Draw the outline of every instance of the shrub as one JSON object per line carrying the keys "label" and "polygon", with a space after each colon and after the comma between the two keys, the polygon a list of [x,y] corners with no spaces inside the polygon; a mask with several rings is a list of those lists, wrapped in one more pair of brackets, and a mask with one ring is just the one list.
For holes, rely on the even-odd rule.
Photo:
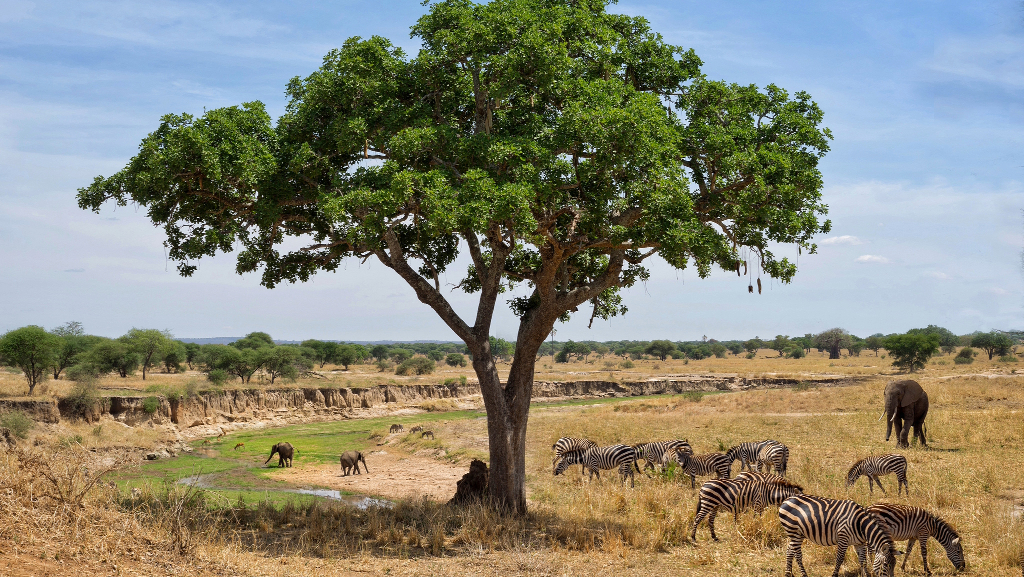
{"label": "shrub", "polygon": [[35,422],[23,412],[19,410],[13,410],[0,414],[0,427],[4,427],[10,430],[13,435],[20,439],[25,439],[31,429],[35,426]]}
{"label": "shrub", "polygon": [[630,360],[626,360],[622,362],[621,362],[619,366],[624,369],[630,369],[635,367],[635,364]]}
{"label": "shrub", "polygon": [[924,367],[927,360],[939,350],[939,337],[931,334],[909,333],[902,335],[894,335],[887,338],[885,342],[885,347],[893,359],[893,365],[905,370],[913,371]]}
{"label": "shrub", "polygon": [[1013,354],[1010,354],[999,357],[998,361],[1005,363],[1014,363],[1019,362],[1017,357]]}
{"label": "shrub", "polygon": [[79,382],[86,382],[94,380],[99,376],[99,372],[93,364],[89,363],[79,363],[68,368],[65,373],[66,378],[72,381]]}
{"label": "shrub", "polygon": [[143,410],[148,414],[152,414],[156,413],[160,406],[160,398],[153,396],[149,396],[151,397],[146,397],[143,401]]}
{"label": "shrub", "polygon": [[467,383],[467,379],[465,375],[458,377],[447,378],[443,381],[443,385],[447,386],[451,385],[458,384],[465,386]]}
{"label": "shrub", "polygon": [[228,380],[229,376],[226,370],[222,369],[213,369],[207,373],[207,379],[216,385],[222,385]]}
{"label": "shrub", "polygon": [[93,380],[77,382],[70,392],[63,400],[71,414],[81,416],[96,403],[99,397],[98,390]]}
{"label": "shrub", "polygon": [[750,351],[752,352],[748,352],[745,356],[745,358],[750,359],[755,359],[757,354],[756,351]]}
{"label": "shrub", "polygon": [[382,359],[377,361],[376,366],[379,372],[385,372],[395,367],[394,362],[388,359]]}
{"label": "shrub", "polygon": [[450,353],[444,359],[446,364],[453,367],[463,367],[467,366],[467,361],[464,355],[457,353]]}
{"label": "shrub", "polygon": [[422,375],[432,373],[435,368],[435,362],[425,357],[413,357],[402,362],[395,370],[395,375],[404,375],[413,374]]}
{"label": "shrub", "polygon": [[788,352],[787,357],[793,359],[799,359],[804,357],[805,355],[804,349],[798,347],[793,349]]}
{"label": "shrub", "polygon": [[700,391],[688,391],[681,394],[682,398],[688,401],[693,402],[700,402],[705,394]]}
{"label": "shrub", "polygon": [[970,347],[964,347],[954,358],[955,364],[969,364],[973,363],[974,357],[978,352]]}

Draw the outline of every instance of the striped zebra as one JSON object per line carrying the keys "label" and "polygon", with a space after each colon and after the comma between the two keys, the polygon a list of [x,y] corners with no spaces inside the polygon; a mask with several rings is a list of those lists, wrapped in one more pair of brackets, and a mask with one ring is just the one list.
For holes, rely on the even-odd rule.
{"label": "striped zebra", "polygon": [[[552,447],[555,455],[552,461],[552,466],[554,466],[568,453],[572,453],[577,452],[581,453],[586,450],[598,446],[596,442],[583,438],[567,437],[563,437],[558,439]],[[586,470],[581,468],[581,475]]]}
{"label": "striped zebra", "polygon": [[[760,514],[768,505],[779,506],[786,498],[803,493],[803,488],[782,479],[774,481],[727,479],[717,479],[704,482],[700,490],[697,509],[691,534],[691,540],[695,541],[697,528],[706,516],[712,540],[718,541],[714,526],[714,521],[719,509],[730,511],[734,514],[734,521],[738,521],[738,514],[746,508],[753,508],[756,514]],[[740,475],[750,474],[745,472]]]}
{"label": "striped zebra", "polygon": [[733,478],[737,480],[756,481],[783,482],[787,480],[783,477],[771,473],[749,472],[740,472]]}
{"label": "striped zebra", "polygon": [[758,451],[756,462],[758,471],[761,471],[763,464],[766,471],[770,472],[774,468],[777,474],[784,477],[787,471],[789,455],[789,450],[787,446],[776,441],[769,441]]}
{"label": "striped zebra", "polygon": [[730,460],[730,465],[737,460],[741,461],[740,471],[746,470],[753,471],[758,459],[758,456],[762,448],[767,444],[774,442],[770,440],[750,442],[744,442],[730,448],[725,454]]}
{"label": "striped zebra", "polygon": [[846,485],[848,489],[853,486],[860,476],[866,476],[868,480],[870,493],[873,494],[873,483],[877,484],[884,494],[887,494],[878,477],[885,474],[896,473],[898,482],[898,496],[904,487],[909,497],[909,488],[906,475],[907,461],[904,456],[896,454],[887,454],[885,455],[873,456],[862,459],[854,464],[848,472]]}
{"label": "striped zebra", "polygon": [[779,508],[780,522],[789,540],[786,555],[785,577],[793,577],[792,565],[794,557],[804,577],[808,577],[802,561],[802,544],[805,539],[822,546],[838,546],[833,577],[837,577],[850,545],[855,547],[862,571],[868,572],[866,549],[875,552],[872,574],[882,577],[892,577],[895,564],[895,550],[892,538],[885,524],[854,501],[830,499],[806,495],[798,495],[786,499]]}
{"label": "striped zebra", "polygon": [[673,441],[652,442],[635,445],[632,446],[637,452],[638,460],[645,460],[646,462],[643,468],[644,472],[649,468],[654,469],[655,464],[660,464],[663,471],[669,461],[676,452],[683,451],[693,452],[691,447],[687,440],[671,440]]}
{"label": "striped zebra", "polygon": [[691,452],[680,451],[676,453],[675,458],[683,472],[691,476],[691,488],[695,488],[695,482],[696,476],[705,476],[714,475],[719,478],[729,479],[731,474],[731,462],[725,454],[719,453],[711,453],[699,455],[695,455]]}
{"label": "striped zebra", "polygon": [[622,485],[628,476],[631,482],[631,487],[635,486],[634,471],[637,459],[636,452],[631,446],[619,444],[602,447],[594,447],[582,452],[577,451],[566,453],[553,472],[556,476],[562,474],[570,465],[581,464],[589,473],[589,478],[593,479],[595,475],[600,479],[600,470],[608,470],[618,468]]}
{"label": "striped zebra", "polygon": [[919,541],[925,574],[931,575],[927,560],[927,544],[929,537],[933,537],[944,547],[948,559],[959,572],[965,570],[965,561],[960,538],[956,531],[944,520],[921,508],[897,504],[880,503],[867,507],[868,511],[881,518],[886,525],[894,541],[909,541],[901,567],[904,572],[915,541]]}

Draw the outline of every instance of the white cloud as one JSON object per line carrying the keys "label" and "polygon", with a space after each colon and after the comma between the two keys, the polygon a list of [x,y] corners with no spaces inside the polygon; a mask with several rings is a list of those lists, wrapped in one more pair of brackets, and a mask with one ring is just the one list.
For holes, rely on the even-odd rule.
{"label": "white cloud", "polygon": [[989,289],[989,291],[993,294],[1003,296],[1001,295],[1006,295],[1010,294],[1010,292],[1002,288],[998,287],[994,287]]}
{"label": "white cloud", "polygon": [[836,237],[829,237],[821,241],[821,245],[837,245],[841,244],[858,245],[864,244],[864,241],[855,236],[849,235],[843,235]]}
{"label": "white cloud", "polygon": [[936,279],[945,280],[950,280],[954,277],[946,273],[939,271],[927,272],[926,275]]}
{"label": "white cloud", "polygon": [[887,258],[877,255],[873,255],[865,254],[867,255],[862,255],[856,258],[854,262],[867,263],[873,263],[886,264],[890,262]]}

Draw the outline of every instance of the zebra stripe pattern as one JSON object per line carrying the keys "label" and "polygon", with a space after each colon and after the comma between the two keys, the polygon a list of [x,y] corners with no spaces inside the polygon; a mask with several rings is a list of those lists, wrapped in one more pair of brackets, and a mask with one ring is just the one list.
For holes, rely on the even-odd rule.
{"label": "zebra stripe pattern", "polygon": [[785,478],[771,473],[749,472],[739,472],[734,478],[737,480],[755,481],[778,482],[786,482]]}
{"label": "zebra stripe pattern", "polygon": [[759,451],[757,455],[757,470],[760,471],[763,464],[766,471],[771,471],[773,467],[777,474],[784,477],[787,471],[789,455],[789,450],[787,446],[776,441],[768,441]]}
{"label": "zebra stripe pattern", "polygon": [[717,479],[704,482],[700,490],[697,509],[691,533],[691,540],[695,541],[697,528],[706,516],[712,540],[718,541],[713,524],[719,508],[734,513],[734,521],[738,521],[738,514],[746,508],[753,508],[756,514],[760,514],[769,505],[779,506],[786,498],[803,493],[802,487],[788,482],[783,479],[776,481],[725,479]]}
{"label": "zebra stripe pattern", "polygon": [[[598,446],[596,442],[583,438],[567,437],[563,437],[558,439],[552,447],[554,451],[555,455],[552,461],[552,467],[556,466],[567,454],[574,453],[581,453],[588,449]],[[581,467],[581,476],[585,471],[585,467]]]}
{"label": "zebra stripe pattern", "polygon": [[725,454],[719,453],[711,453],[700,455],[695,455],[689,452],[677,452],[675,458],[682,470],[691,477],[691,488],[695,488],[695,482],[696,476],[707,476],[714,475],[719,478],[729,479],[731,474],[731,462]]}
{"label": "zebra stripe pattern", "polygon": [[681,451],[693,452],[691,447],[687,440],[674,440],[670,441],[653,442],[634,445],[633,447],[637,452],[638,460],[645,460],[646,462],[643,469],[654,468],[655,464],[660,464],[663,470],[674,453]]}
{"label": "zebra stripe pattern", "polygon": [[867,561],[866,550],[875,551],[873,567],[874,574],[883,577],[892,577],[895,564],[893,540],[886,526],[881,520],[853,501],[837,500],[805,495],[798,495],[786,499],[779,508],[780,522],[789,540],[786,555],[785,577],[793,577],[792,565],[794,557],[804,577],[808,577],[802,561],[802,544],[805,539],[822,546],[838,546],[833,577],[837,577],[849,547],[854,545],[862,570],[867,571]]}
{"label": "zebra stripe pattern", "polygon": [[589,473],[590,480],[596,475],[600,480],[600,470],[619,469],[622,484],[628,476],[631,482],[631,487],[635,485],[634,473],[635,463],[637,459],[636,451],[633,447],[619,444],[605,447],[594,447],[582,452],[574,452],[566,453],[564,457],[555,468],[554,475],[561,475],[570,465],[581,464]]}
{"label": "zebra stripe pattern", "polygon": [[965,559],[959,535],[946,521],[921,508],[897,504],[881,503],[870,506],[867,510],[880,518],[886,525],[894,541],[909,541],[901,567],[904,571],[915,541],[919,541],[925,575],[931,575],[927,560],[927,544],[929,537],[933,537],[944,547],[947,557],[956,569],[961,571],[965,569]]}
{"label": "zebra stripe pattern", "polygon": [[883,494],[887,494],[878,477],[885,474],[895,473],[898,481],[898,496],[904,487],[909,495],[909,488],[906,475],[907,461],[904,456],[895,454],[887,454],[878,456],[867,457],[857,462],[850,468],[847,478],[847,488],[852,487],[860,476],[866,476],[868,480],[870,493],[873,494],[873,483],[878,485]]}
{"label": "zebra stripe pattern", "polygon": [[740,470],[753,471],[758,459],[758,456],[763,446],[774,441],[766,440],[765,441],[749,442],[744,442],[731,448],[726,452],[726,456],[730,459],[730,465],[738,459],[741,463]]}

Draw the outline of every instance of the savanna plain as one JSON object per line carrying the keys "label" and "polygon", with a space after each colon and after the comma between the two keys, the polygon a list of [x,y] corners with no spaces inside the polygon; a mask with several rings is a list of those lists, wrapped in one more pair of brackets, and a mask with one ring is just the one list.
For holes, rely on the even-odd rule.
{"label": "savanna plain", "polygon": [[[790,446],[789,478],[809,494],[853,499],[864,505],[884,501],[916,505],[940,515],[960,532],[970,575],[1018,575],[1024,546],[1024,420],[1024,377],[1013,363],[979,359],[971,365],[953,365],[951,356],[933,358],[922,372],[898,375],[884,358],[870,353],[834,360],[815,354],[802,359],[773,358],[774,351],[761,351],[755,359],[732,357],[688,361],[638,361],[628,370],[615,360],[553,364],[548,356],[538,362],[538,379],[631,381],[685,375],[785,376],[799,383],[782,388],[642,397],[547,400],[535,403],[530,414],[527,461],[528,516],[507,518],[478,505],[448,506],[445,502],[473,458],[487,459],[486,425],[479,399],[426,403],[368,417],[234,428],[219,437],[204,429],[202,436],[151,423],[130,427],[110,421],[33,424],[17,447],[0,453],[0,575],[472,575],[689,574],[783,575],[785,543],[776,512],[721,514],[715,524],[721,542],[712,542],[705,524],[689,539],[698,496],[688,479],[670,474],[638,474],[635,487],[621,485],[613,470],[590,482],[574,467],[558,478],[552,474],[552,443],[561,436],[587,437],[603,445],[686,438],[697,453],[725,450],[738,442],[774,438]],[[929,446],[900,449],[884,439],[882,391],[888,380],[913,377],[923,385],[932,400],[927,422]],[[846,489],[846,469],[861,457],[893,451],[907,456],[910,496],[896,496],[894,476],[881,478],[889,494],[869,493],[865,479]],[[380,383],[431,383],[470,374],[460,367],[410,379],[384,378],[368,365],[355,365],[348,371],[328,366],[318,378],[286,386],[355,386]],[[100,395],[199,393],[200,375],[187,373],[101,381]],[[836,549],[804,544],[805,565],[811,575],[830,575]],[[336,458],[346,449],[364,450],[369,472],[342,478]],[[141,462],[140,451],[175,438],[193,449],[169,458]],[[271,444],[290,441],[297,449],[292,469],[263,465]],[[929,564],[935,575],[955,573],[938,542],[929,543]],[[18,374],[0,373],[0,396],[25,394]],[[924,574],[916,546],[908,563],[908,574]],[[51,381],[43,396],[67,394],[65,381]],[[855,575],[859,566],[851,551],[840,574]],[[407,431],[417,424],[435,432],[433,441]],[[298,489],[334,490],[341,499],[324,498]],[[823,375],[845,377],[827,386],[813,383]],[[396,422],[405,425],[403,433],[388,433]]]}

